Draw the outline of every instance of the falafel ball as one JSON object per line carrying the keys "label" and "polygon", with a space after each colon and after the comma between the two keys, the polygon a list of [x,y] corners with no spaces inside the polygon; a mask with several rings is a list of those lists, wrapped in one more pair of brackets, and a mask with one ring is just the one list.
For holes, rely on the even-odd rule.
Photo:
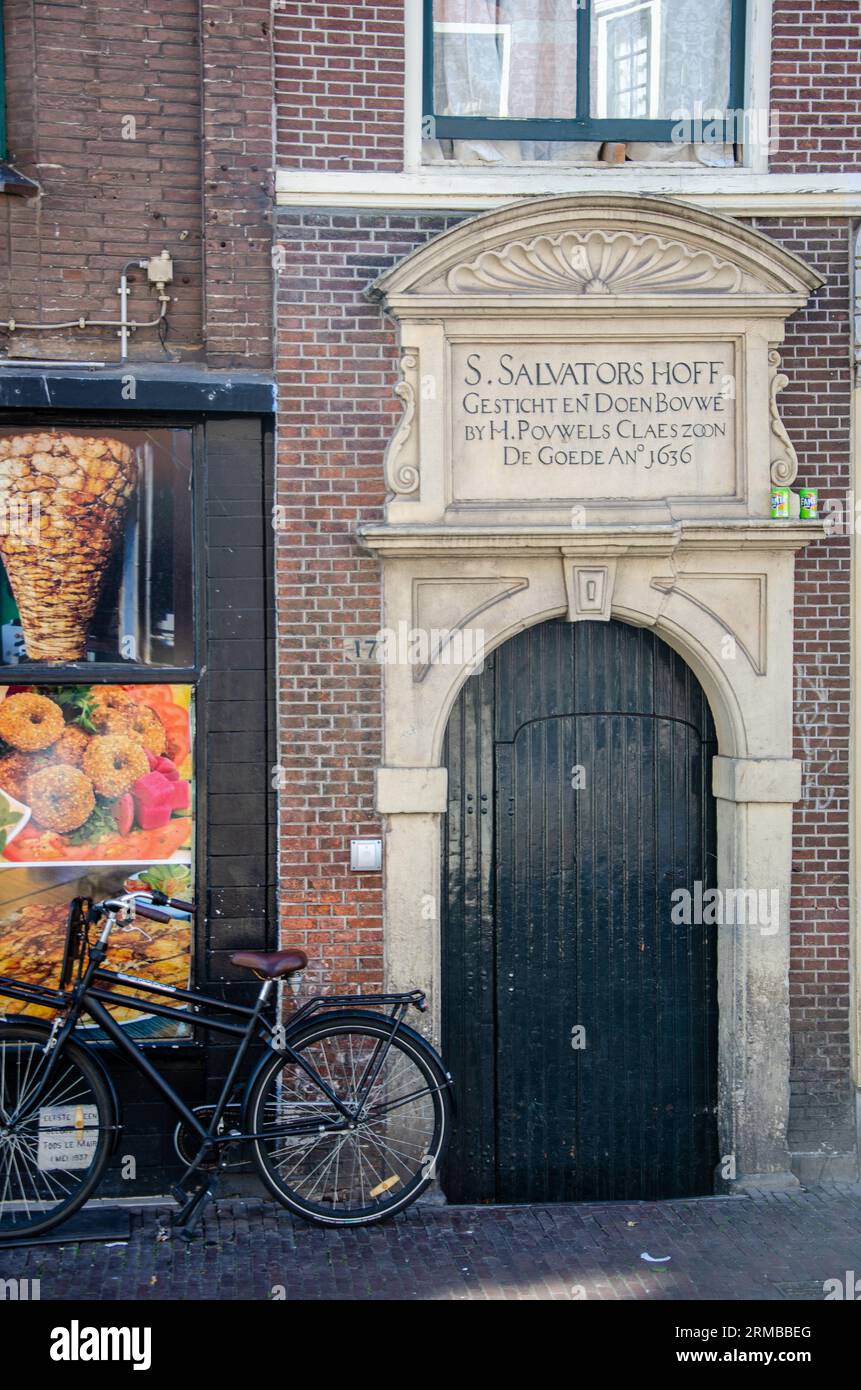
{"label": "falafel ball", "polygon": [[132,710],[118,717],[120,721],[115,731],[112,727],[111,732],[121,732],[126,731],[134,735],[147,751],[155,756],[164,754],[167,744],[166,732],[163,723],[155,711],[144,705],[134,705]]}
{"label": "falafel ball", "polygon": [[75,725],[69,724],[65,728],[59,739],[50,750],[50,756],[59,762],[76,766],[81,766],[83,757],[90,740],[90,735]]}
{"label": "falafel ball", "polygon": [[117,732],[116,728],[111,729],[111,721],[135,708],[134,702],[123,690],[109,686],[95,688],[91,693],[91,719],[94,726],[102,733]]}
{"label": "falafel ball", "polygon": [[20,751],[31,752],[44,749],[55,743],[63,732],[65,725],[62,709],[53,701],[41,695],[29,693],[17,693],[0,702],[0,738]]}
{"label": "falafel ball", "polygon": [[26,784],[30,775],[44,765],[41,759],[21,752],[12,752],[0,758],[0,788],[20,801],[26,801]]}
{"label": "falafel ball", "polygon": [[111,734],[92,738],[84,752],[82,766],[84,772],[101,796],[116,798],[127,792],[138,778],[146,775],[150,769],[147,753],[142,744],[127,734]]}
{"label": "falafel ball", "polygon": [[92,783],[79,768],[66,764],[56,764],[41,769],[30,776],[27,782],[27,798],[35,821],[46,829],[61,833],[77,830],[87,819],[95,808],[95,798]]}

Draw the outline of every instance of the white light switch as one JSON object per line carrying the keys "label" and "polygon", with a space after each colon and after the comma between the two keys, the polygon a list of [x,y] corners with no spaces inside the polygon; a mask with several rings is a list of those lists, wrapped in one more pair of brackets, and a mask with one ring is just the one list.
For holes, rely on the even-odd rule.
{"label": "white light switch", "polygon": [[351,869],[361,872],[377,872],[382,870],[382,839],[352,839],[351,844]]}

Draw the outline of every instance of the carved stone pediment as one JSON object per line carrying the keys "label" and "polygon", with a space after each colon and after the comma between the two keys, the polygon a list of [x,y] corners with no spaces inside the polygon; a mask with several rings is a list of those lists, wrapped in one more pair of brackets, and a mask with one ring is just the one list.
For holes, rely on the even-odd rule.
{"label": "carved stone pediment", "polygon": [[787,378],[778,368],[785,320],[821,282],[815,272],[770,239],[744,225],[670,199],[583,195],[524,202],[468,220],[419,249],[379,279],[368,294],[382,301],[401,327],[402,377],[395,389],[405,408],[385,457],[390,524],[569,526],[578,530],[618,524],[769,517],[770,487],[794,482],[798,460],[777,403]]}
{"label": "carved stone pediment", "polygon": [[568,231],[555,236],[541,235],[528,241],[513,241],[496,250],[486,251],[470,262],[458,264],[447,275],[447,286],[453,293],[476,294],[499,290],[528,293],[547,288],[566,293],[589,295],[705,292],[712,294],[737,292],[746,277],[752,290],[756,284],[736,266],[707,250],[692,247],[658,236],[594,228],[585,232]]}
{"label": "carved stone pediment", "polygon": [[400,316],[408,300],[449,304],[454,296],[509,296],[524,293],[577,297],[594,294],[638,297],[665,294],[682,297],[737,295],[757,300],[782,300],[784,315],[802,304],[822,280],[809,267],[775,243],[739,223],[672,200],[621,195],[592,196],[584,194],[522,203],[470,220],[429,243],[379,279],[368,291]]}

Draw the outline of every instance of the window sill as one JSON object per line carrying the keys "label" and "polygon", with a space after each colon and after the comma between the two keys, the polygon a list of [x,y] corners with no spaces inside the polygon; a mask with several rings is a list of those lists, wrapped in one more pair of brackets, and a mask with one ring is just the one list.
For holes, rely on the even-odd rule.
{"label": "window sill", "polygon": [[630,163],[618,166],[603,164],[560,168],[541,164],[506,168],[425,166],[400,172],[366,170],[323,171],[284,167],[277,171],[276,202],[284,207],[386,210],[412,210],[420,212],[478,211],[528,197],[613,193],[673,197],[737,217],[811,216],[847,219],[861,215],[861,189],[856,175],[847,174],[768,174],[741,167],[724,169],[668,164],[649,166]]}
{"label": "window sill", "polygon": [[746,172],[742,165],[707,166],[695,160],[653,161],[627,160],[618,164],[600,160],[545,161],[523,161],[515,163],[484,163],[477,161],[440,160],[423,162],[420,169],[421,174],[452,172],[467,175],[501,175],[514,176],[523,171],[530,175],[582,170],[611,171],[619,177],[643,170],[682,170],[688,173],[704,174]]}

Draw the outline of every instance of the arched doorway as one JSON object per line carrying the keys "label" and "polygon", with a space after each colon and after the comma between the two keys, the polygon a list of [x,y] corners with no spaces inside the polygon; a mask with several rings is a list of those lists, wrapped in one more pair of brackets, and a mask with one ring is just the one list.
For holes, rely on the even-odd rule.
{"label": "arched doorway", "polygon": [[671,893],[686,888],[693,902],[717,882],[712,757],[717,752],[713,721],[701,686],[681,657],[651,631],[615,622],[551,621],[524,631],[503,644],[463,686],[450,717],[443,756],[449,772],[448,809],[443,821],[442,1046],[458,1086],[458,1127],[442,1184],[449,1201],[540,1201],[669,1197],[710,1192],[717,1155],[717,927],[673,924]]}

